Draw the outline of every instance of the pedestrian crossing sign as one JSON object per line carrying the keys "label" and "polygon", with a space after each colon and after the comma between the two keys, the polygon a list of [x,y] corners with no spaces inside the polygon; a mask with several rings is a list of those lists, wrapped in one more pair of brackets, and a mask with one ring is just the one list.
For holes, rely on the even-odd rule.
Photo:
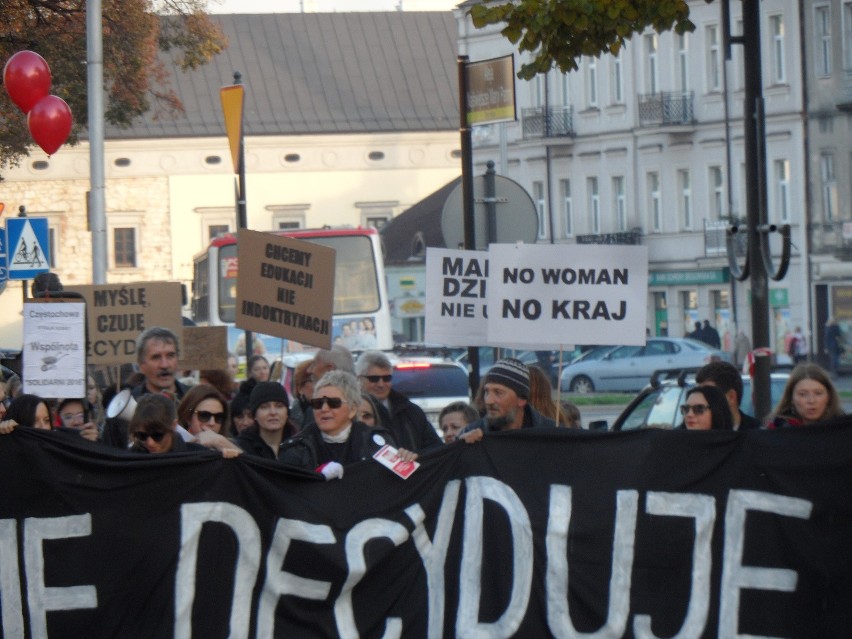
{"label": "pedestrian crossing sign", "polygon": [[6,219],[6,228],[7,244],[6,248],[7,264],[7,272],[9,280],[24,280],[34,278],[37,274],[50,271],[50,267],[48,218],[19,217]]}

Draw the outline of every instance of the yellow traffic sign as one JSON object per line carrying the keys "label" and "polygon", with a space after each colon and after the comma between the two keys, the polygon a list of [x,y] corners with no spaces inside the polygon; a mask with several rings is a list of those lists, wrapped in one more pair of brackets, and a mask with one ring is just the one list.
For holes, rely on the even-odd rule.
{"label": "yellow traffic sign", "polygon": [[244,97],[245,92],[243,84],[222,87],[219,91],[224,114],[226,131],[228,137],[235,173],[239,173],[239,150],[243,133],[242,129]]}

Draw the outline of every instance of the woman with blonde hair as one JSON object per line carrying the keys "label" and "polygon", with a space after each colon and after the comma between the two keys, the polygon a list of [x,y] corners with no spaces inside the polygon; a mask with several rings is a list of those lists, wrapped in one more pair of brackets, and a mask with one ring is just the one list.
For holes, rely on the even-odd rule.
{"label": "woman with blonde hair", "polygon": [[768,429],[803,426],[844,415],[837,392],[827,372],[815,363],[804,363],[796,366],[791,373],[781,398],[769,418]]}
{"label": "woman with blonde hair", "polygon": [[529,403],[539,413],[557,422],[558,427],[574,428],[579,426],[579,411],[575,406],[570,415],[566,413],[553,397],[553,389],[549,377],[542,369],[535,365],[528,365],[530,384]]}

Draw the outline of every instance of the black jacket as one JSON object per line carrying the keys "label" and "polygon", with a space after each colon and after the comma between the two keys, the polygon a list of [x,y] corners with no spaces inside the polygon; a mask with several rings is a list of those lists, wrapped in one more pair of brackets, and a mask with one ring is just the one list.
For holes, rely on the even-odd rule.
{"label": "black jacket", "polygon": [[[554,420],[546,417],[536,411],[528,404],[524,408],[524,420],[522,426],[523,429],[530,428],[555,428],[556,424]],[[499,432],[491,427],[488,422],[487,417],[483,417],[478,420],[467,425],[463,430],[461,434],[467,433],[480,428],[484,433]]]}
{"label": "black jacket", "polygon": [[289,419],[285,425],[281,445],[280,443],[277,458],[272,448],[261,438],[259,428],[256,423],[243,430],[235,439],[235,443],[247,454],[256,456],[272,460],[281,460],[281,454],[284,444],[288,437],[295,435],[300,430]]}
{"label": "black jacket", "polygon": [[443,442],[421,408],[412,402],[408,398],[392,389],[388,398],[390,406],[389,411],[380,400],[376,402],[381,413],[380,420],[392,433],[399,447],[415,452],[420,453],[443,445]]}
{"label": "black jacket", "polygon": [[283,442],[279,458],[282,463],[298,466],[310,470],[315,470],[320,466],[328,462],[335,461],[345,466],[369,458],[386,443],[396,447],[397,443],[392,433],[383,428],[372,428],[361,422],[354,421],[352,425],[348,440],[341,444],[330,444],[324,441],[319,427],[315,424],[308,425],[297,435]]}

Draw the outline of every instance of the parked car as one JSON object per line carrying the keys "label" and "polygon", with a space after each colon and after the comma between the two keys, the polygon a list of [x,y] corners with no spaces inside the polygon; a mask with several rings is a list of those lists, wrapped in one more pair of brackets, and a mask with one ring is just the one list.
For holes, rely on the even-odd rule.
{"label": "parked car", "polygon": [[[479,347],[479,362],[480,378],[484,376],[493,365],[495,361],[495,355],[498,359],[507,358],[514,358],[519,360],[528,365],[534,365],[539,363],[538,354],[533,350],[522,350],[488,347]],[[456,362],[462,365],[470,372],[470,367],[468,359],[468,352],[465,348],[464,352],[455,358]],[[558,362],[558,352],[556,355]]]}
{"label": "parked car", "polygon": [[455,401],[470,401],[467,370],[460,364],[439,358],[421,357],[399,359],[394,361],[393,376],[393,389],[407,397],[422,409],[433,426],[438,430],[438,416],[445,406]]}
{"label": "parked car", "polygon": [[[680,424],[682,420],[678,407],[685,402],[685,394],[694,384],[694,376],[681,375],[676,379],[666,379],[662,381],[654,381],[640,392],[628,405],[611,426],[604,420],[590,422],[587,427],[591,430],[608,430],[617,431],[650,428],[661,428],[670,429]],[[775,406],[780,399],[789,378],[789,373],[771,373],[770,380],[771,406]],[[753,415],[753,399],[751,389],[751,377],[743,375],[743,397],[740,408],[743,413]]]}
{"label": "parked car", "polygon": [[655,371],[666,369],[696,369],[711,361],[718,360],[731,361],[731,354],[710,347],[702,342],[687,338],[670,338],[658,337],[649,339],[644,346],[623,346],[615,347],[595,358],[592,351],[564,368],[560,381],[560,390],[577,393],[589,393],[595,391],[640,391]]}

